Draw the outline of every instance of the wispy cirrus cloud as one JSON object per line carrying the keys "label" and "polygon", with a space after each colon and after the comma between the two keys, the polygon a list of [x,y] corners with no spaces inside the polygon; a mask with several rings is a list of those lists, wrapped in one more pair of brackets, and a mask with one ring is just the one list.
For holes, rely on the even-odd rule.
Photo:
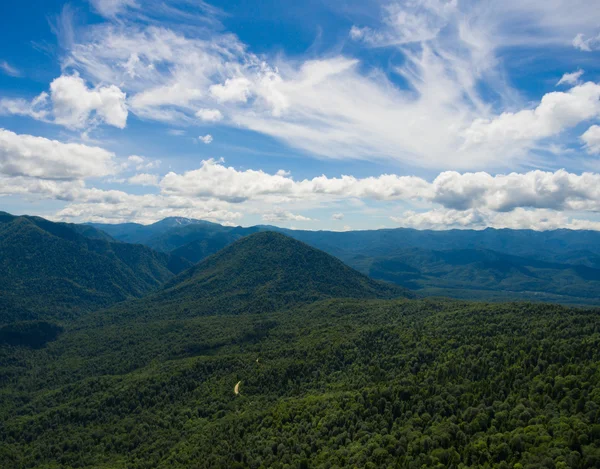
{"label": "wispy cirrus cloud", "polygon": [[0,70],[6,75],[13,77],[20,77],[22,76],[22,72],[18,69],[10,64],[6,61],[1,59],[0,64]]}
{"label": "wispy cirrus cloud", "polygon": [[[528,139],[512,138],[510,146],[498,142],[496,129],[508,118],[501,112],[509,104],[514,110],[518,94],[506,82],[499,55],[504,46],[568,45],[574,32],[595,27],[587,14],[571,15],[572,5],[564,0],[551,0],[553,13],[549,15],[547,2],[457,2],[453,0],[425,0],[418,2],[393,2],[382,5],[379,25],[355,25],[348,34],[367,47],[396,47],[404,57],[394,68],[393,77],[381,70],[364,71],[360,60],[340,54],[311,60],[290,60],[284,56],[258,57],[236,37],[212,27],[210,21],[196,31],[174,28],[166,15],[163,24],[139,21],[139,10],[120,1],[120,18],[89,27],[72,41],[64,65],[75,69],[94,83],[116,83],[128,94],[127,107],[140,118],[192,126],[201,122],[216,122],[269,135],[313,155],[337,159],[346,158],[396,160],[407,165],[438,169],[463,169],[504,170],[530,161],[540,139],[560,138],[561,127],[551,128],[543,135],[533,132]],[[587,0],[575,0],[580,11],[594,12],[594,3]],[[482,84],[496,91],[492,99],[481,91]],[[520,119],[530,111],[522,103],[523,111],[510,111]],[[561,84],[576,85],[575,77],[564,76]],[[149,16],[159,6],[152,1],[145,10]],[[540,103],[541,107],[555,95],[550,93]],[[183,13],[172,7],[171,16]],[[397,86],[398,76],[406,86]],[[569,120],[565,114],[554,120]],[[490,143],[481,148],[483,139]],[[207,15],[206,8],[197,15]]]}

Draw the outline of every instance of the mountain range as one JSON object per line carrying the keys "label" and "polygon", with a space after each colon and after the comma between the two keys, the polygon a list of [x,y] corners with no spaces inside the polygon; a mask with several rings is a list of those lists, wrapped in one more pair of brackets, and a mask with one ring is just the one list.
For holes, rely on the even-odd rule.
{"label": "mountain range", "polygon": [[[0,331],[0,467],[19,469],[94,468],[105,469],[377,467],[600,468],[599,392],[600,316],[597,309],[530,303],[490,304],[435,298],[421,299],[400,286],[371,279],[335,257],[287,235],[262,226],[213,253],[208,238],[189,241],[203,247],[202,260],[192,265],[167,253],[120,241],[91,227],[82,227],[2,214],[0,258],[3,266]],[[477,247],[440,250],[415,247],[383,252],[380,239],[369,248],[359,246],[351,253],[382,276],[416,275],[408,261],[427,267],[431,276],[459,286],[473,275],[504,270],[509,280],[536,269],[537,277],[550,281],[559,267],[551,262]],[[247,229],[204,225],[217,239],[234,238]],[[32,317],[6,314],[4,298],[31,307]],[[189,223],[155,234],[170,242],[197,224]],[[580,277],[595,281],[593,268],[574,263]],[[55,286],[78,284],[70,297]],[[351,242],[342,237],[337,246],[351,252]],[[490,291],[505,279],[489,278]],[[331,242],[338,234],[316,233]]]}
{"label": "mountain range", "polygon": [[561,302],[567,304],[597,304],[600,300],[600,233],[593,231],[560,230],[540,232],[528,230],[479,230],[422,231],[404,228],[345,232],[291,230],[271,226],[231,227],[192,219],[170,218],[151,225],[90,225],[100,230],[104,230],[117,240],[142,243],[154,249],[170,253],[196,263],[244,236],[261,231],[277,231],[337,257],[349,266],[372,278],[382,280],[429,295],[490,300],[509,300],[514,299]]}

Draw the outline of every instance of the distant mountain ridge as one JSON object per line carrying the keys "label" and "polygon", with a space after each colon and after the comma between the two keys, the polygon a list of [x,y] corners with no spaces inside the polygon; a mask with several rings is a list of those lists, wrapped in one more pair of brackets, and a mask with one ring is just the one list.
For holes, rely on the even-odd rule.
{"label": "distant mountain ridge", "polygon": [[127,299],[141,296],[164,283],[190,265],[188,261],[169,254],[155,252],[145,246],[117,242],[93,227],[52,222],[38,217],[15,216],[2,212],[0,216],[0,323],[33,318],[57,318],[74,316]]}

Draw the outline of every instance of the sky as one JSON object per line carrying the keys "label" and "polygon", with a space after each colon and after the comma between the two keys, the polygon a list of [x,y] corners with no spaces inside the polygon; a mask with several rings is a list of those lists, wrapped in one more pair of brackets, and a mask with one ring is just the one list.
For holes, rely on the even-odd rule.
{"label": "sky", "polygon": [[199,1],[195,0],[31,0],[27,2],[1,2],[0,11],[0,210],[70,222],[151,223],[170,216],[203,219],[228,225],[269,224],[299,229],[349,230],[406,227],[422,229],[600,229],[600,3],[596,0],[336,0]]}

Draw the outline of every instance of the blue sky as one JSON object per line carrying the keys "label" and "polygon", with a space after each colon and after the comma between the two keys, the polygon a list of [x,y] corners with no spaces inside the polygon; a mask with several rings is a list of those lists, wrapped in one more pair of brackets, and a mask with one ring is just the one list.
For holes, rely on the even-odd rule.
{"label": "blue sky", "polygon": [[592,0],[507,0],[503,2],[449,0],[260,2],[234,0],[209,3],[187,0],[97,0],[68,2],[49,0],[0,5],[0,143],[0,205],[4,211],[41,215],[55,220],[150,223],[170,215],[201,218],[222,223],[248,225],[263,223],[306,229],[365,229],[401,226],[438,229],[500,227],[542,229],[600,229],[600,175],[597,168],[600,151],[600,25],[600,3]]}

